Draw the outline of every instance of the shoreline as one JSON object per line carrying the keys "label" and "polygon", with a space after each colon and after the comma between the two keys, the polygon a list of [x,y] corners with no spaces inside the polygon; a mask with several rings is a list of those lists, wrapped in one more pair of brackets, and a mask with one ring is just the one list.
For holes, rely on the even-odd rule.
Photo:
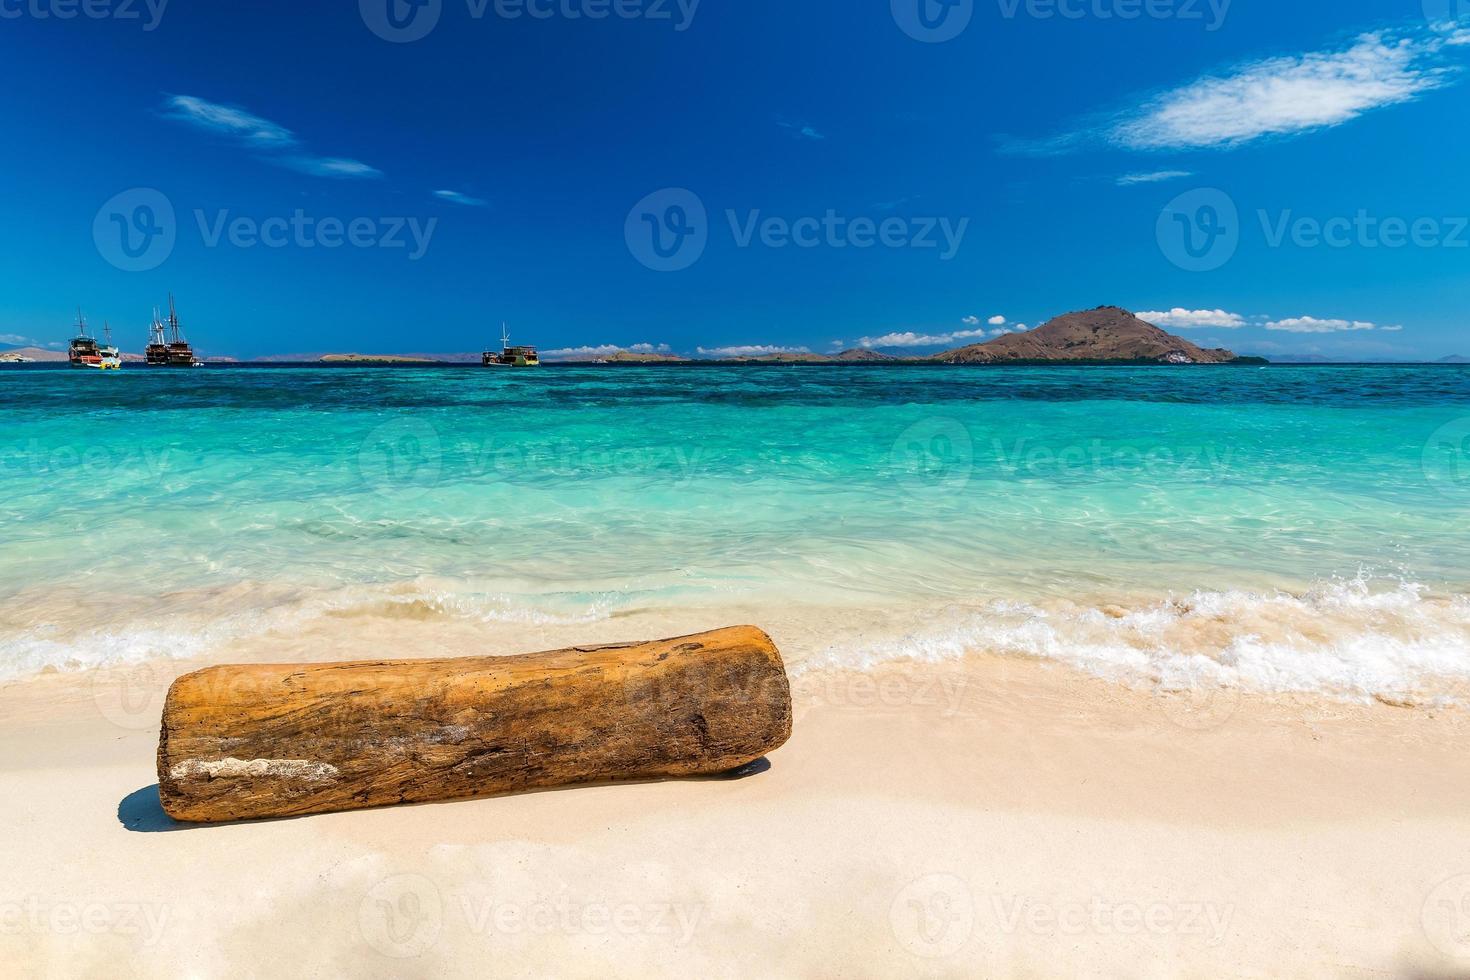
{"label": "shoreline", "polygon": [[[278,970],[474,976],[493,955],[499,971],[591,976],[613,955],[627,974],[657,966],[797,975],[902,972],[925,975],[1052,972],[1211,975],[1346,975],[1463,970],[1470,954],[1432,899],[1467,871],[1452,860],[1470,829],[1470,777],[1459,762],[1470,713],[1245,695],[1212,704],[1153,696],[1050,664],[974,656],[942,666],[892,665],[867,673],[819,672],[795,685],[795,731],[764,771],[744,778],[592,786],[448,803],[205,827],[173,826],[157,809],[150,711],[168,682],[115,672],[37,677],[0,687],[0,783],[18,806],[11,891],[0,918],[0,955],[31,972],[224,975],[248,951]],[[128,706],[121,726],[108,706]]]}

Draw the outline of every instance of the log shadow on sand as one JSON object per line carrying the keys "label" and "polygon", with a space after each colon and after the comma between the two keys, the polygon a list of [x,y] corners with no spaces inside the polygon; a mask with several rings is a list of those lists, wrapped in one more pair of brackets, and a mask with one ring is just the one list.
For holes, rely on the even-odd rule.
{"label": "log shadow on sand", "polygon": [[[259,823],[301,819],[318,814],[213,823],[189,823],[172,820],[162,808],[158,784],[154,783],[134,791],[120,800],[117,809],[117,819],[127,831],[142,833],[173,832],[227,826],[240,823]],[[736,780],[764,773],[772,767],[770,761],[764,756],[747,764],[725,772],[706,776],[685,777],[678,780],[653,780],[620,782],[615,784],[603,783],[576,784],[562,787],[551,787],[506,794],[491,794],[481,799],[497,796],[520,796],[534,793],[567,791],[594,785],[635,785],[648,782],[683,781],[691,782]],[[438,801],[406,806],[439,805]],[[466,800],[448,800],[443,803],[463,802]]]}

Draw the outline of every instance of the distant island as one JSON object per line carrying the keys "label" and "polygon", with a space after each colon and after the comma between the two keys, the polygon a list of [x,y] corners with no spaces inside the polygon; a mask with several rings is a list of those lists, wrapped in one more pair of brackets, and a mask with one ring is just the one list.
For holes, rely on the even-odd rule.
{"label": "distant island", "polygon": [[[1200,365],[1334,362],[1323,355],[1240,355],[1223,348],[1207,349],[1166,331],[1117,306],[1101,306],[1094,309],[1063,314],[1030,331],[1003,334],[987,341],[923,356],[906,357],[859,347],[830,354],[790,351],[726,358],[696,357],[644,350],[619,350],[593,359],[561,358],[543,354],[545,363],[615,365],[781,364],[800,365],[1037,365],[1060,364],[1087,365]],[[273,355],[255,358],[253,364],[315,363],[339,366],[412,366],[481,363],[478,351],[447,354],[401,353],[315,352]],[[33,346],[0,350],[0,363],[66,363],[66,352]],[[1470,357],[1455,355],[1439,359],[1439,364],[1470,364]],[[143,361],[142,355],[123,353],[122,360],[134,363]],[[233,363],[233,358],[207,357],[206,362]]]}
{"label": "distant island", "polygon": [[1006,334],[988,341],[923,357],[903,358],[868,349],[851,349],[829,355],[806,352],[784,352],[727,359],[687,358],[669,354],[619,352],[592,363],[675,363],[886,364],[1039,364],[1062,363],[1085,364],[1266,364],[1266,358],[1240,356],[1224,348],[1204,349],[1183,338],[1168,333],[1118,306],[1104,306],[1060,316],[1028,332]]}

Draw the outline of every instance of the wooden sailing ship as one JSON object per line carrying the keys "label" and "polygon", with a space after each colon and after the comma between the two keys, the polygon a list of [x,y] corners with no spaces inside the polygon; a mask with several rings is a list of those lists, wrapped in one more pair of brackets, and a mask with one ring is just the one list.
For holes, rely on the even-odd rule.
{"label": "wooden sailing ship", "polygon": [[184,337],[176,311],[174,297],[170,293],[168,318],[166,322],[160,318],[158,311],[155,307],[151,328],[149,342],[145,350],[145,363],[151,366],[184,367],[199,367],[204,363],[196,357],[191,346]]}

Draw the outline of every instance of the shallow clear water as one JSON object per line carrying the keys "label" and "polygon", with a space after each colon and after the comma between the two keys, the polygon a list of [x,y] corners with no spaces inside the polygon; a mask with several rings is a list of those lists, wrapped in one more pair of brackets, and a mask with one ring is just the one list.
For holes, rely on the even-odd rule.
{"label": "shallow clear water", "polygon": [[1470,676],[1470,369],[1448,367],[1240,368],[544,368],[540,370],[271,368],[101,373],[0,368],[0,675],[150,656],[207,656],[240,633],[281,628],[286,609],[296,618],[408,604],[429,620],[588,622],[654,610],[704,611],[715,626],[727,609],[816,624],[797,660],[860,666],[877,660],[983,651],[1060,659],[1096,670],[1164,678],[1184,673],[1273,688],[1372,692],[1435,677]]}

